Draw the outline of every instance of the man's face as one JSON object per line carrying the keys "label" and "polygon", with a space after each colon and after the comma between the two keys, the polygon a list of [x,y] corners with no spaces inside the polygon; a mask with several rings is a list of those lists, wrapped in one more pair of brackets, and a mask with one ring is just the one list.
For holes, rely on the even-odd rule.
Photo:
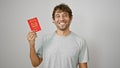
{"label": "man's face", "polygon": [[63,31],[69,28],[71,22],[71,18],[70,18],[68,13],[67,12],[63,12],[59,10],[58,9],[55,13],[55,15],[54,22],[56,26],[58,29]]}

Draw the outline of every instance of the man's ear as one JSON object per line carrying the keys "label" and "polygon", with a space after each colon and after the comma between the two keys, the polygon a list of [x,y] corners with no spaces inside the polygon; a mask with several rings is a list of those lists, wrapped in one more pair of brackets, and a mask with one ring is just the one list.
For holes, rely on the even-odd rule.
{"label": "man's ear", "polygon": [[73,18],[73,14],[71,17],[71,21]]}
{"label": "man's ear", "polygon": [[70,21],[71,22],[73,17],[74,16],[71,16]]}

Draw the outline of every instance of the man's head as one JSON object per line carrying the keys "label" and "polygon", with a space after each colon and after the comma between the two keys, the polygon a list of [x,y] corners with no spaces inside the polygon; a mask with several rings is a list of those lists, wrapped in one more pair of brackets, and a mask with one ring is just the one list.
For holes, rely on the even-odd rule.
{"label": "man's head", "polygon": [[52,17],[55,24],[59,30],[67,30],[65,29],[69,28],[70,22],[71,24],[72,16],[72,12],[68,5],[61,3],[63,4],[60,4],[56,6],[55,7],[53,11]]}
{"label": "man's head", "polygon": [[69,6],[63,3],[61,4],[60,4],[56,6],[55,7],[52,14],[53,21],[55,18],[55,13],[56,11],[63,12],[67,12],[68,13],[70,18],[72,19],[72,11]]}

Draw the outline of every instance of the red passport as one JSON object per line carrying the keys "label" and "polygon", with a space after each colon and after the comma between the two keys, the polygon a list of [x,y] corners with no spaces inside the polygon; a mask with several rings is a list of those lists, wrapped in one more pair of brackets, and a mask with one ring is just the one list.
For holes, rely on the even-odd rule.
{"label": "red passport", "polygon": [[31,30],[37,32],[41,30],[40,24],[39,23],[37,17],[29,19],[28,18],[28,23]]}

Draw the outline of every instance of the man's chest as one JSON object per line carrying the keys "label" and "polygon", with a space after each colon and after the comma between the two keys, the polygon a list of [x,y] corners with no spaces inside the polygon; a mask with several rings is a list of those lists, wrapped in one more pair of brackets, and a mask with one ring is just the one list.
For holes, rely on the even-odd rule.
{"label": "man's chest", "polygon": [[70,40],[56,40],[52,41],[43,48],[43,52],[44,56],[53,56],[57,55],[62,56],[67,58],[68,57],[74,57],[78,56],[79,52],[80,52],[80,48],[78,44],[74,41]]}

